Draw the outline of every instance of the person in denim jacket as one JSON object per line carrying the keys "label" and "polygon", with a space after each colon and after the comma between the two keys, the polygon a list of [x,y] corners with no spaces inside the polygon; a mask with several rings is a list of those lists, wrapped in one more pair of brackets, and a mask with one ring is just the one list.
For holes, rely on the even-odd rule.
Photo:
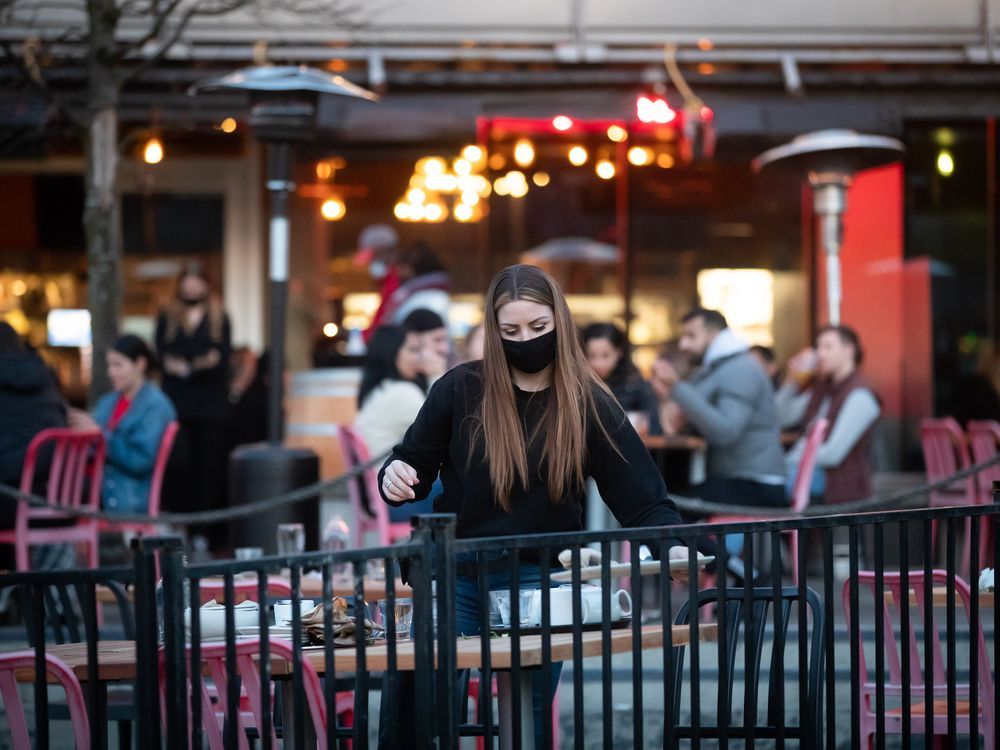
{"label": "person in denim jacket", "polygon": [[176,419],[176,413],[170,401],[157,386],[145,380],[152,361],[151,351],[143,340],[133,335],[120,336],[107,354],[108,374],[115,390],[99,399],[91,416],[75,410],[70,416],[70,425],[83,429],[101,429],[106,441],[106,455],[102,491],[102,508],[108,512],[141,513],[147,510],[151,479],[162,437],[169,423]]}

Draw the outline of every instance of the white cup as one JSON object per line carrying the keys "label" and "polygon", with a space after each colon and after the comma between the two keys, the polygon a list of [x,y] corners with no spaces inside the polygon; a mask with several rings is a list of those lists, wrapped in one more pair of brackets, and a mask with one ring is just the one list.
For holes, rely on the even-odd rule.
{"label": "white cup", "polygon": [[[549,590],[550,610],[550,626],[567,626],[573,624],[573,587],[558,587]],[[541,590],[536,590],[532,596],[530,618],[533,623],[541,624]],[[588,622],[591,612],[590,604],[585,597],[581,597],[581,609],[582,623]]]}
{"label": "white cup", "polygon": [[[276,602],[273,606],[276,626],[281,626],[290,625],[292,617],[292,610],[293,600],[289,599],[284,599]],[[300,613],[304,615],[310,612],[315,608],[315,602],[311,599],[300,599]]]}
{"label": "white cup", "polygon": [[[582,596],[589,606],[589,616],[584,616],[584,623],[594,623],[601,622],[603,617],[603,606],[605,598],[603,588],[595,586],[583,586],[582,591]],[[611,593],[610,621],[615,622],[632,615],[632,602],[629,592],[623,589]]]}
{"label": "white cup", "polygon": [[[220,605],[215,606],[204,606],[199,609],[199,622],[201,638],[217,638],[225,636],[226,608]],[[236,628],[255,626],[259,624],[258,606],[256,602],[246,601],[234,606],[234,619]],[[188,637],[190,637],[191,627],[191,611],[188,607],[183,614]]]}

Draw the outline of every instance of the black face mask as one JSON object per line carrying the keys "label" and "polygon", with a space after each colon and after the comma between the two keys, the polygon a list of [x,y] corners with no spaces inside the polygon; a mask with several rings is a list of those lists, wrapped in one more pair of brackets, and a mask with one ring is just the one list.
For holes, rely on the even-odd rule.
{"label": "black face mask", "polygon": [[541,371],[553,362],[556,356],[557,332],[553,330],[542,335],[526,341],[517,341],[502,339],[502,343],[507,362],[511,367],[528,374],[533,374]]}
{"label": "black face mask", "polygon": [[183,304],[190,307],[194,307],[203,303],[207,300],[207,296],[201,296],[197,297],[181,297],[179,298],[182,303]]}

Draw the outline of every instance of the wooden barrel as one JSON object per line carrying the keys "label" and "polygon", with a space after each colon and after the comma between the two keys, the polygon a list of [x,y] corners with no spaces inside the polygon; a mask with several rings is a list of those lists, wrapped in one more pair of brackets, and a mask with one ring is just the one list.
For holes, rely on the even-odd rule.
{"label": "wooden barrel", "polygon": [[345,467],[338,439],[338,425],[353,423],[357,412],[357,395],[361,378],[361,370],[357,368],[331,368],[297,372],[292,374],[286,401],[286,428],[285,443],[290,446],[311,448],[319,457],[321,479],[327,479],[343,472]]}

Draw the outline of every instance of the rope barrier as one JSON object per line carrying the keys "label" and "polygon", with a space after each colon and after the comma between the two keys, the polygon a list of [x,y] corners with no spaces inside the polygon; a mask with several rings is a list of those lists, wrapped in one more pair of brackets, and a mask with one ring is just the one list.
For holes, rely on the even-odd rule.
{"label": "rope barrier", "polygon": [[[302,502],[335,488],[381,464],[389,453],[352,468],[335,477],[275,496],[228,508],[185,513],[162,513],[156,517],[135,513],[110,513],[62,506],[49,503],[45,498],[0,484],[0,496],[27,503],[34,507],[50,509],[69,517],[95,519],[105,521],[112,525],[116,523],[155,523],[185,526],[189,525],[215,523],[249,517],[261,512]],[[913,501],[933,491],[945,489],[959,481],[973,476],[1000,463],[1000,454],[986,461],[971,466],[943,479],[889,495],[833,505],[810,506],[797,513],[787,508],[716,503],[677,495],[669,495],[680,510],[706,516],[748,516],[779,519],[828,515],[832,512],[841,513],[857,513],[888,509],[902,509],[922,505]]]}

